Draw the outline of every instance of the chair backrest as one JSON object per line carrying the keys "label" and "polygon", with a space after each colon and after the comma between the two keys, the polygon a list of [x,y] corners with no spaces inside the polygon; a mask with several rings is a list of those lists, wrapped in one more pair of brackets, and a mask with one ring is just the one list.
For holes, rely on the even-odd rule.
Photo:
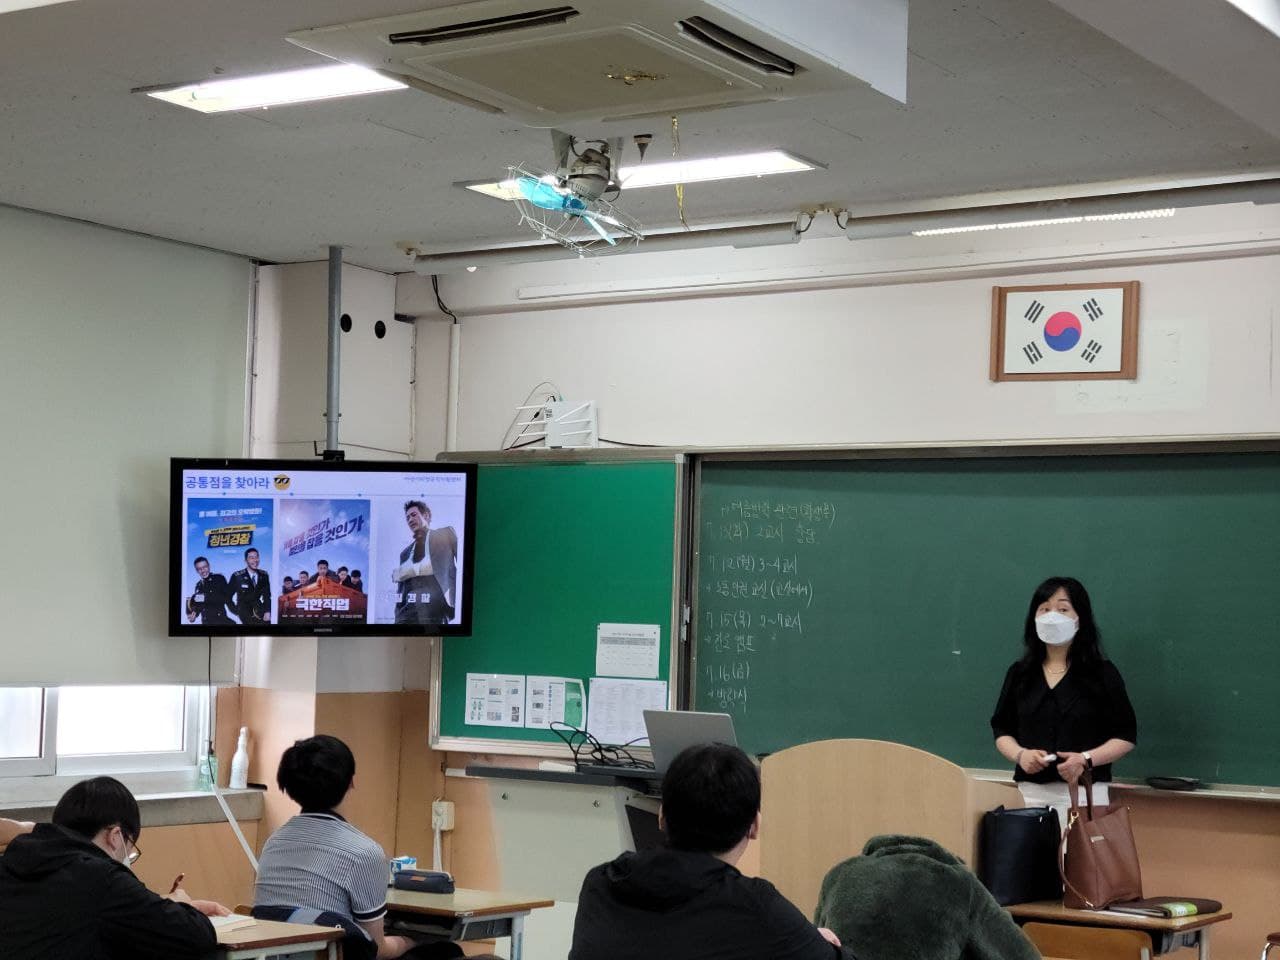
{"label": "chair backrest", "polygon": [[995,806],[1022,807],[1021,795],[1013,785],[972,780],[964,769],[940,757],[912,747],[883,741],[848,739],[807,743],[769,755],[762,764],[762,823],[760,841],[760,872],[805,914],[812,917],[822,879],[832,866],[860,853],[867,839],[878,834],[905,834],[930,838],[974,866],[980,813]]}
{"label": "chair backrest", "polygon": [[1042,954],[1066,960],[1150,960],[1152,948],[1151,937],[1143,931],[1033,922],[1023,925],[1023,931]]}

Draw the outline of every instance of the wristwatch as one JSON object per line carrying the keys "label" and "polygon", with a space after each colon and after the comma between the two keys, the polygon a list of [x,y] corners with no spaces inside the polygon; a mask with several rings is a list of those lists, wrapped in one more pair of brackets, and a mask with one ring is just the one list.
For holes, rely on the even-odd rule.
{"label": "wristwatch", "polygon": [[1092,769],[1093,765],[1092,757],[1090,752],[1085,751],[1080,755],[1085,759],[1087,769]]}

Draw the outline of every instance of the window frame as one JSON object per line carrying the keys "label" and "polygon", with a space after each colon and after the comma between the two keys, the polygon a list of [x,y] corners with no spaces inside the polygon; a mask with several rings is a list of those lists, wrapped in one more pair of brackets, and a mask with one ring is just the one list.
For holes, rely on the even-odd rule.
{"label": "window frame", "polygon": [[55,774],[57,761],[56,750],[57,716],[58,692],[57,688],[43,687],[40,747],[40,755],[36,757],[0,758],[0,778],[51,776]]}
{"label": "window frame", "polygon": [[105,754],[58,754],[56,758],[56,775],[78,775],[187,770],[194,770],[198,763],[200,746],[208,736],[210,689],[202,686],[184,685],[183,713],[183,749],[178,751],[128,752]]}

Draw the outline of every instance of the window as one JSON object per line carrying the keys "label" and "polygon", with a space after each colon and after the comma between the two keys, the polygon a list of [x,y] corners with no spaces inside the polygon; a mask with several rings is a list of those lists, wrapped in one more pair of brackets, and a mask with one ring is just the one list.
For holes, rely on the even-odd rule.
{"label": "window", "polygon": [[54,687],[50,688],[0,688],[0,776],[77,775],[191,768],[197,763],[198,747],[206,735],[209,700],[206,687],[150,686]]}
{"label": "window", "polygon": [[204,688],[176,686],[61,687],[60,691],[57,728],[57,769],[59,774],[102,773],[195,767],[209,702]]}
{"label": "window", "polygon": [[57,711],[57,691],[35,688],[0,688],[0,776],[24,776],[53,774],[55,756],[54,741]]}

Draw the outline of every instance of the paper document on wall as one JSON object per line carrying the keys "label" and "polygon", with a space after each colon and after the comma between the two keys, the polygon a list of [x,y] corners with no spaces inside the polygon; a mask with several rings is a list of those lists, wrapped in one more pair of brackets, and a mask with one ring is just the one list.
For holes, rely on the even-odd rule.
{"label": "paper document on wall", "polygon": [[599,623],[597,629],[596,668],[595,673],[600,676],[612,677],[658,678],[659,672],[660,626],[655,624],[635,624]]}
{"label": "paper document on wall", "polygon": [[643,717],[643,710],[668,710],[666,681],[639,680],[593,677],[590,682],[587,729],[601,743],[609,745],[633,744],[637,741],[647,743],[647,735]]}
{"label": "paper document on wall", "polygon": [[546,729],[553,723],[563,723],[576,728],[582,728],[585,720],[585,702],[584,685],[581,680],[561,677],[528,676],[526,687],[525,727]]}
{"label": "paper document on wall", "polygon": [[506,727],[522,727],[524,723],[525,697],[525,677],[521,675],[486,674],[468,673],[465,723],[469,725]]}

